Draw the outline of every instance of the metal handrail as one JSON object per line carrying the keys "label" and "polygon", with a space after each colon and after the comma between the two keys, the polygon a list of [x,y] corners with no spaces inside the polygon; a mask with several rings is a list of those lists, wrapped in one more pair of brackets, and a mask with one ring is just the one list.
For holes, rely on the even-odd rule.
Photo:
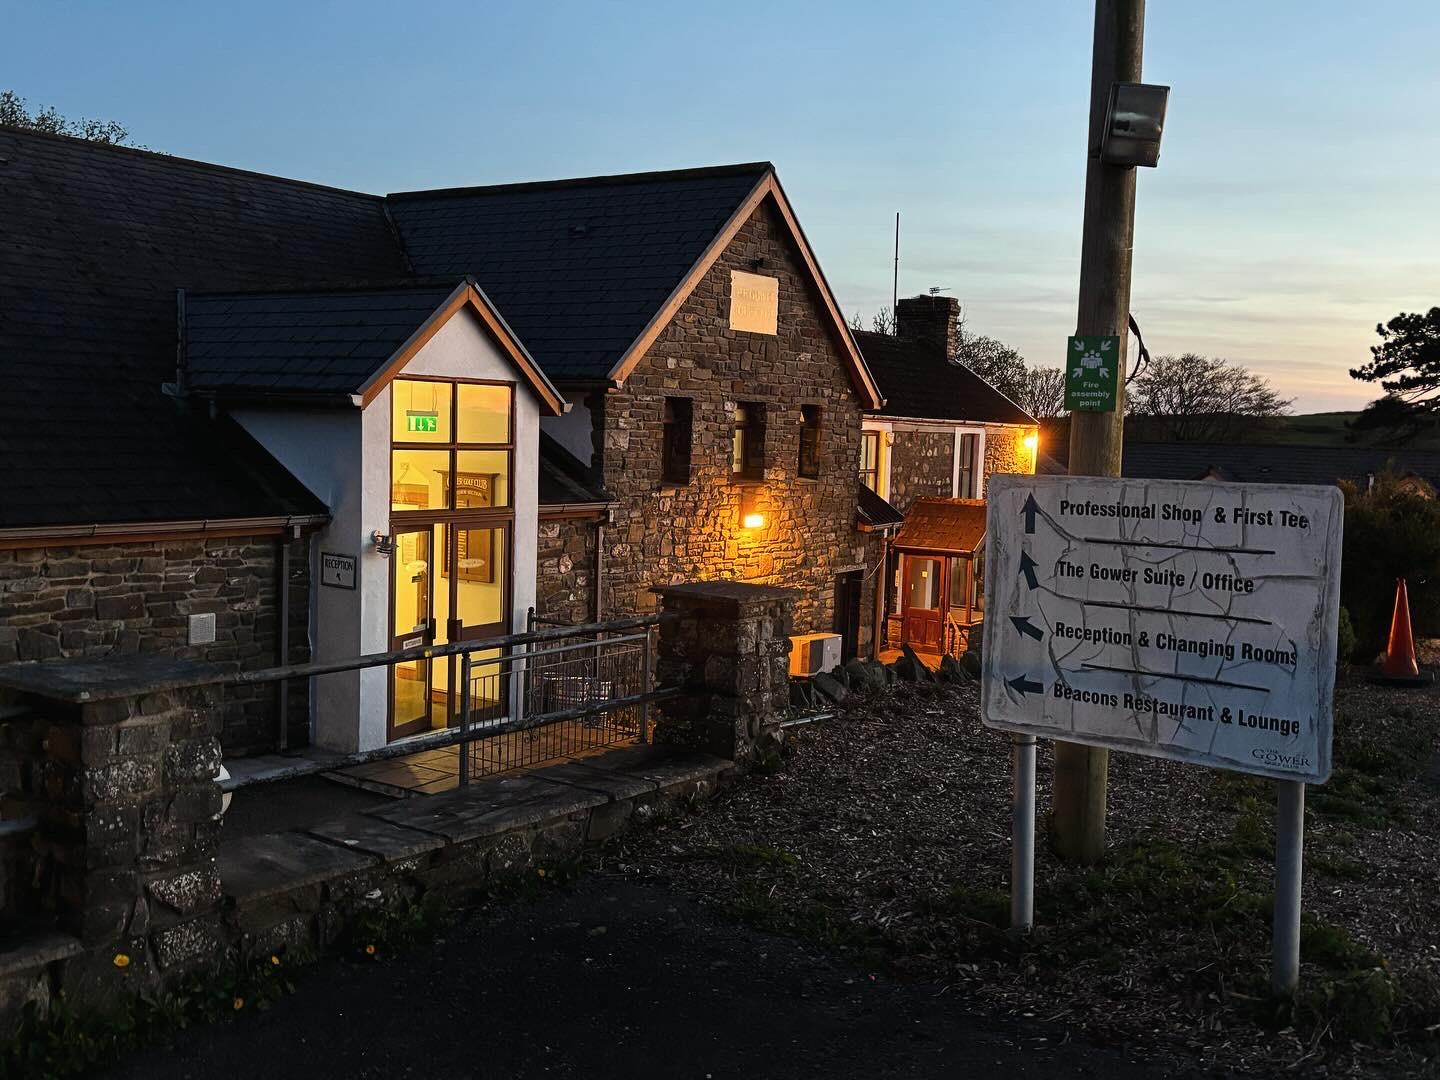
{"label": "metal handrail", "polygon": [[560,640],[589,633],[617,631],[655,626],[681,616],[654,614],[590,624],[436,645],[420,646],[409,649],[367,654],[342,660],[275,667],[248,672],[230,673],[203,680],[202,682],[229,685],[253,685],[403,663],[410,661],[464,655],[478,651]]}

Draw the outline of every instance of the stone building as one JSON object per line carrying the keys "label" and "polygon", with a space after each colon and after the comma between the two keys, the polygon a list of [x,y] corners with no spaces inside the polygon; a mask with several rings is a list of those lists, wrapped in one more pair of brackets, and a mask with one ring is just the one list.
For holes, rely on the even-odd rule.
{"label": "stone building", "polygon": [[868,411],[862,425],[861,479],[909,519],[887,546],[883,611],[877,618],[887,647],[908,643],[924,653],[964,651],[973,630],[982,623],[984,500],[988,477],[998,472],[1034,473],[1038,455],[1038,423],[1007,397],[954,359],[958,350],[959,301],[951,296],[923,295],[897,301],[895,336],[857,331],[856,338],[886,400],[881,408]]}
{"label": "stone building", "polygon": [[[886,543],[912,499],[937,493],[982,496],[985,474],[1029,464],[1019,448],[1028,419],[967,372],[945,370],[955,383],[938,396],[910,338],[860,342],[886,376],[880,386],[843,318],[771,164],[374,196],[66,137],[0,130],[0,202],[6,209],[0,257],[0,452],[6,467],[0,507],[0,662],[155,652],[212,661],[234,671],[496,637],[548,622],[575,624],[655,608],[655,587],[719,578],[795,588],[795,630],[841,633],[847,654],[873,651],[889,597]],[[449,661],[439,658],[228,695],[223,741],[230,755],[309,741],[342,751],[366,750],[455,722],[459,699]],[[905,302],[902,328],[944,327],[944,312]]]}

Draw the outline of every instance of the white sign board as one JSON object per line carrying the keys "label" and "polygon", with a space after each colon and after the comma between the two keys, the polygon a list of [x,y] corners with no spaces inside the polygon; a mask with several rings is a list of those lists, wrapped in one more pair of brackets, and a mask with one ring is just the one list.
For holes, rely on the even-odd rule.
{"label": "white sign board", "polygon": [[352,590],[356,588],[356,575],[357,561],[356,556],[322,552],[320,557],[321,565],[321,585]]}
{"label": "white sign board", "polygon": [[982,720],[993,728],[1297,781],[1322,783],[1329,777],[1341,555],[1342,497],[1338,488],[1049,476],[995,475],[987,489],[986,604],[982,691]]}

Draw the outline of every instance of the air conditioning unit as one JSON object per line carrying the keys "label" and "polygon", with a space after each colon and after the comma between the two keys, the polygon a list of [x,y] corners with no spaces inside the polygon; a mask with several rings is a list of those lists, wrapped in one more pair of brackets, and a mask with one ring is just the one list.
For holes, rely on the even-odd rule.
{"label": "air conditioning unit", "polygon": [[815,633],[790,636],[791,649],[789,659],[789,672],[791,676],[806,677],[831,670],[841,664],[842,637],[838,634]]}

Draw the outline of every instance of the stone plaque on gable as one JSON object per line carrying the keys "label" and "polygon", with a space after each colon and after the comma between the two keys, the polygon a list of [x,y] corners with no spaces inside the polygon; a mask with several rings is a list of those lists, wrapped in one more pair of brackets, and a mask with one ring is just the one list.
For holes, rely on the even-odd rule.
{"label": "stone plaque on gable", "polygon": [[740,271],[732,271],[729,327],[734,330],[773,335],[777,334],[778,314],[778,279]]}

